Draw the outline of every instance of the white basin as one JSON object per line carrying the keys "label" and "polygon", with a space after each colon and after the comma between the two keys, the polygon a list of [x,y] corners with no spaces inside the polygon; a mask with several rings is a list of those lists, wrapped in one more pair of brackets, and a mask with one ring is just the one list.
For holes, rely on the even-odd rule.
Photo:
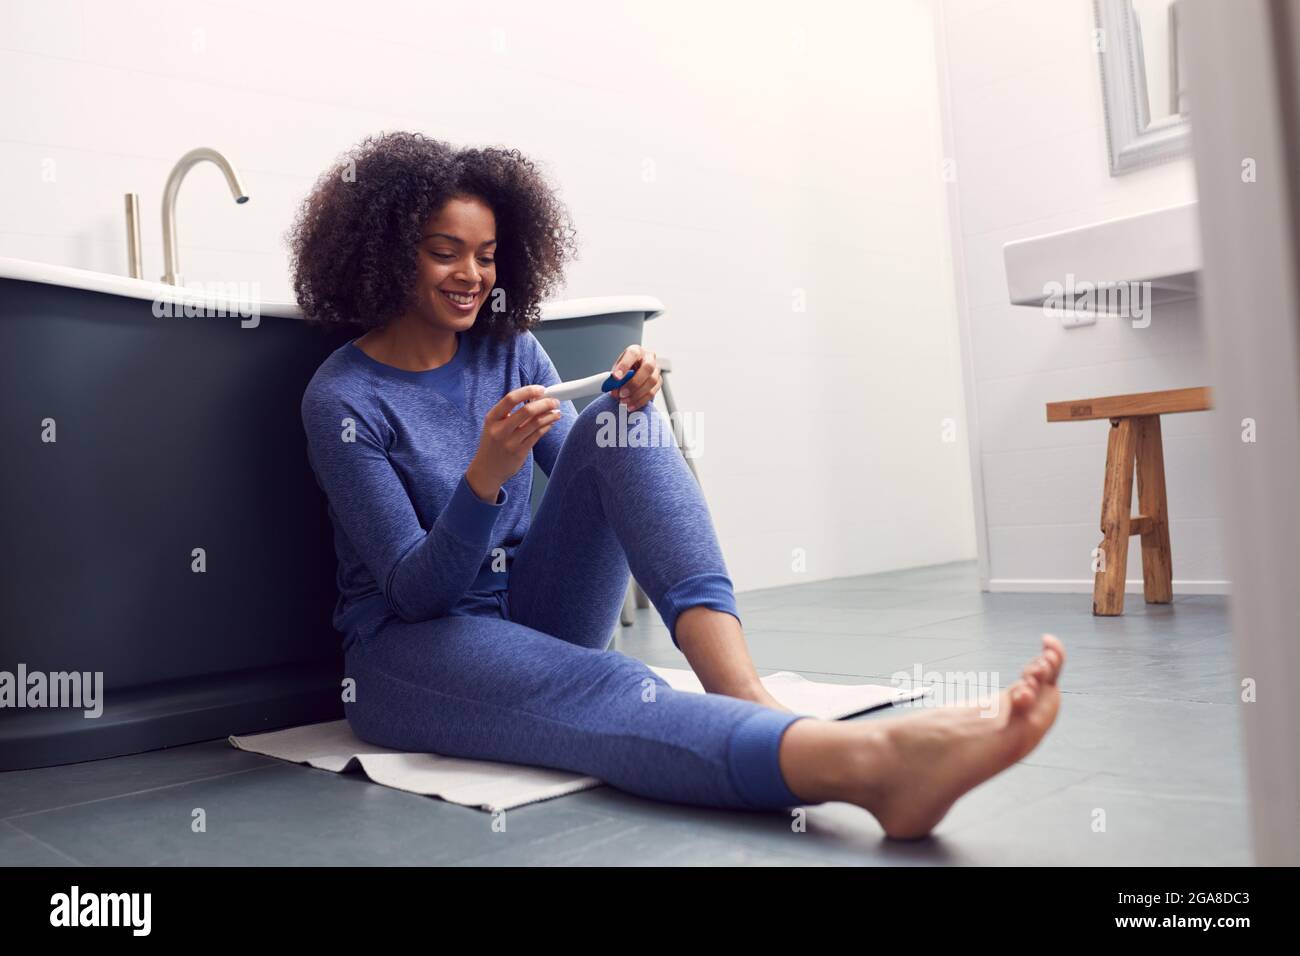
{"label": "white basin", "polygon": [[1004,259],[1011,304],[1041,306],[1049,296],[1050,284],[1067,285],[1086,281],[1092,283],[1150,282],[1152,305],[1196,297],[1196,277],[1202,263],[1195,201],[1165,209],[1009,242],[1004,245]]}

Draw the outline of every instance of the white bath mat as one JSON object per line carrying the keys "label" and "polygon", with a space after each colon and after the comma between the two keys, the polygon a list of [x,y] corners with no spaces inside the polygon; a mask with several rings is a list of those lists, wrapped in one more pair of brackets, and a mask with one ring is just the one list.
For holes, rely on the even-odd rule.
{"label": "white bath mat", "polygon": [[[562,770],[398,751],[372,745],[358,739],[345,719],[271,732],[228,737],[233,746],[244,750],[336,772],[348,772],[358,767],[375,783],[488,811],[504,810],[599,786],[600,780]],[[778,672],[762,678],[762,682],[780,702],[796,713],[827,719],[840,719],[891,704],[924,696],[930,688],[904,689],[881,685],[858,685],[814,682],[792,672]],[[704,693],[702,686],[692,670],[652,667],[674,690]]]}

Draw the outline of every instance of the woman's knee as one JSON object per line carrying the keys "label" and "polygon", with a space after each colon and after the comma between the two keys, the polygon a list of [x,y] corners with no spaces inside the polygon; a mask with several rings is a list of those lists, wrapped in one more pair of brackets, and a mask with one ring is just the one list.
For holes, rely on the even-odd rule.
{"label": "woman's knee", "polygon": [[624,456],[609,453],[618,450],[663,447],[676,448],[676,439],[668,420],[652,401],[636,411],[630,411],[608,392],[593,400],[580,414],[566,439],[566,446],[571,444],[580,449],[588,460],[595,462],[614,463]]}
{"label": "woman's knee", "polygon": [[607,429],[612,417],[617,415],[618,403],[611,394],[605,393],[594,399],[580,412],[576,421],[570,431],[567,441],[572,442],[576,441],[586,448],[600,447],[599,441],[603,430]]}

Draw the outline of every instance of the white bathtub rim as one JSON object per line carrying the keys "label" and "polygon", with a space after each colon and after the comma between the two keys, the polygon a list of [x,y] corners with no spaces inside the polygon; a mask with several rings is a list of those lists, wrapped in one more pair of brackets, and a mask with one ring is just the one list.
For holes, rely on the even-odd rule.
{"label": "white bathtub rim", "polygon": [[[251,301],[243,296],[213,295],[195,289],[83,269],[0,256],[0,279],[14,279],[108,294],[154,302],[199,306],[209,311],[245,315],[252,306],[256,315],[303,319],[297,303],[267,300]],[[654,319],[666,310],[656,297],[643,294],[627,294],[578,298],[545,302],[540,305],[542,322],[627,313],[643,313],[645,320]],[[212,287],[233,286],[239,283],[211,280]]]}

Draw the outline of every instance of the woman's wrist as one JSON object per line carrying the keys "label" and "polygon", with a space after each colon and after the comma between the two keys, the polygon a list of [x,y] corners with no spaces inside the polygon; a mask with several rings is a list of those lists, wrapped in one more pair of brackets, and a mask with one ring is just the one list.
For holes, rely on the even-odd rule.
{"label": "woman's wrist", "polygon": [[472,461],[465,473],[466,480],[474,494],[485,502],[491,504],[496,504],[501,486],[499,482],[494,483],[491,479],[484,478],[476,467],[476,462]]}

